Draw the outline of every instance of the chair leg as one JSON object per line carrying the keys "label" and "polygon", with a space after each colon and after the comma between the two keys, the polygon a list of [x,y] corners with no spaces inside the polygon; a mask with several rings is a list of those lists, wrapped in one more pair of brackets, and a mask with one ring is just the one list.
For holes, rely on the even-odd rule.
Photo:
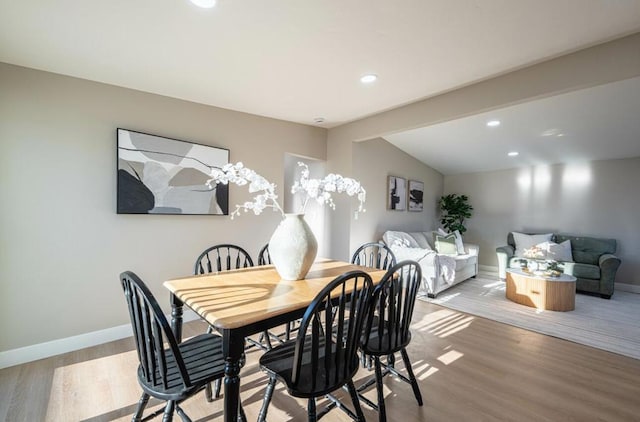
{"label": "chair leg", "polygon": [[393,354],[387,356],[387,363],[389,367],[394,368],[395,368],[395,355]]}
{"label": "chair leg", "polygon": [[272,345],[268,331],[265,330],[262,335],[263,335],[266,346],[266,350],[268,351],[272,349]]}
{"label": "chair leg", "polygon": [[213,397],[213,391],[211,383],[208,383],[206,386],[205,391],[205,395],[207,402],[213,402],[214,398]]}
{"label": "chair leg", "polygon": [[309,398],[308,401],[308,421],[311,422],[317,422],[316,405],[315,398]]}
{"label": "chair leg", "polygon": [[419,406],[423,406],[423,402],[420,390],[417,381],[413,372],[409,358],[405,348],[401,349],[402,356],[405,366],[406,370],[407,370],[413,391]]}
{"label": "chair leg", "polygon": [[376,385],[378,406],[379,422],[386,422],[386,409],[384,399],[382,379],[383,381],[380,358],[379,356],[374,356],[375,375],[376,381]]}
{"label": "chair leg", "polygon": [[163,417],[162,422],[172,422],[175,405],[175,401],[169,400],[171,401],[167,401]]}
{"label": "chair leg", "polygon": [[268,408],[272,397],[276,382],[275,376],[271,376],[269,380],[268,384],[265,390],[262,406],[259,413],[258,418],[258,422],[265,422]]}
{"label": "chair leg", "polygon": [[246,414],[245,413],[241,403],[239,403],[238,408],[238,418],[239,422],[247,422]]}
{"label": "chair leg", "polygon": [[147,393],[143,393],[140,398],[138,404],[136,411],[132,418],[132,422],[141,422],[142,420],[142,415],[145,409],[150,397]]}
{"label": "chair leg", "polygon": [[353,404],[358,420],[358,422],[364,422],[366,421],[360,405],[359,399],[354,385],[352,380],[347,383],[347,385]]}
{"label": "chair leg", "polygon": [[176,407],[176,412],[180,417],[182,421],[183,422],[193,422],[178,404],[176,404],[175,409]]}
{"label": "chair leg", "polygon": [[371,370],[373,366],[373,361],[372,357],[363,353],[361,355],[361,364],[363,369]]}
{"label": "chair leg", "polygon": [[206,400],[209,402],[213,402],[215,398],[216,399],[220,397],[221,387],[221,379],[218,379],[213,382],[214,386],[215,387],[212,387],[212,383],[208,383],[206,386],[205,390]]}

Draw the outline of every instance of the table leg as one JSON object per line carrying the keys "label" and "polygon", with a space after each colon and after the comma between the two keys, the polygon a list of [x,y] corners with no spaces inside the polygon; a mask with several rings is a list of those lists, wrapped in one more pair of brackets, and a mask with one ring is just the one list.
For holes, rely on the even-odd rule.
{"label": "table leg", "polygon": [[241,367],[241,361],[244,351],[244,336],[231,330],[223,330],[223,353],[225,357],[224,402],[224,418],[225,422],[238,422],[238,409],[240,401],[240,379],[239,375]]}
{"label": "table leg", "polygon": [[177,342],[180,343],[182,339],[183,306],[183,302],[179,299],[172,293],[170,296],[170,302],[172,307],[172,311],[171,316],[172,316],[171,323],[171,327]]}

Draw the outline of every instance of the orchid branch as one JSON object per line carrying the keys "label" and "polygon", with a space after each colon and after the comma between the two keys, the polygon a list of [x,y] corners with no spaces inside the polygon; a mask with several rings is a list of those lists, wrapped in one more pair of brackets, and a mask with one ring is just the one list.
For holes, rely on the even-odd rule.
{"label": "orchid branch", "polygon": [[[222,169],[214,168],[211,171],[212,178],[207,181],[208,188],[212,188],[213,184],[226,184],[233,183],[239,186],[249,185],[249,193],[259,192],[252,201],[248,201],[241,205],[236,205],[236,209],[231,214],[232,219],[242,211],[246,212],[252,211],[257,215],[261,214],[264,209],[269,208],[279,211],[284,218],[285,213],[277,201],[278,197],[275,192],[276,185],[269,182],[263,177],[252,170],[244,167],[243,163],[239,162],[235,164],[226,164]],[[358,181],[335,174],[330,174],[322,179],[309,178],[310,173],[308,166],[300,161],[297,165],[302,168],[299,180],[295,181],[291,191],[292,195],[300,192],[304,194],[304,199],[302,207],[302,213],[306,211],[306,206],[311,199],[322,205],[326,203],[335,210],[335,204],[332,198],[332,193],[345,193],[349,196],[357,196],[359,203],[355,216],[357,220],[359,212],[365,212],[364,205],[366,198],[366,191]]]}

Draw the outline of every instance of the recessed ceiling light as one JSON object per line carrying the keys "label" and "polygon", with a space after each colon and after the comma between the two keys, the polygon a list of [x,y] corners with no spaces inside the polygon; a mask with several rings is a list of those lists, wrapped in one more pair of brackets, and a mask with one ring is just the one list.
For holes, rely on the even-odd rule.
{"label": "recessed ceiling light", "polygon": [[213,8],[216,4],[216,0],[190,0],[192,3],[199,7],[204,8]]}
{"label": "recessed ceiling light", "polygon": [[516,151],[515,151],[508,152],[507,156],[513,157],[517,156],[520,154]]}
{"label": "recessed ceiling light", "polygon": [[360,80],[362,83],[367,84],[371,83],[377,80],[378,76],[374,74],[368,74],[361,77]]}
{"label": "recessed ceiling light", "polygon": [[485,124],[489,127],[496,127],[500,125],[502,123],[498,120],[492,120],[490,121],[489,121]]}
{"label": "recessed ceiling light", "polygon": [[320,124],[318,123],[323,123],[325,122],[325,118],[322,117],[318,117],[314,119],[314,122]]}

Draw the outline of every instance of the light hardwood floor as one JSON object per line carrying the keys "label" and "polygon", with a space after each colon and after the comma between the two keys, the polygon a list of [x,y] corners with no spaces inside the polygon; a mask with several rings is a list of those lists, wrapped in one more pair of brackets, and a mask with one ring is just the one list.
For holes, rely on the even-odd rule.
{"label": "light hardwood floor", "polygon": [[[385,381],[387,410],[389,421],[640,421],[640,360],[617,355],[418,301],[414,315],[413,338],[409,351],[424,400],[424,407],[417,406],[409,385],[388,376]],[[0,420],[33,422],[42,421],[129,421],[140,394],[135,374],[137,364],[132,339],[125,339],[0,371]],[[256,364],[260,351],[251,351],[242,372],[242,400],[249,420],[256,420],[266,379]],[[306,421],[306,402],[292,399],[279,383],[269,410],[269,421]],[[222,421],[222,401],[207,403],[202,393],[182,405],[194,421]],[[185,325],[185,336],[203,332],[206,326],[200,322],[192,322]],[[334,409],[323,421],[348,421],[346,414]],[[377,413],[363,405],[367,420],[377,421]],[[361,368],[358,380],[372,374]],[[160,402],[152,402],[154,410]]]}

